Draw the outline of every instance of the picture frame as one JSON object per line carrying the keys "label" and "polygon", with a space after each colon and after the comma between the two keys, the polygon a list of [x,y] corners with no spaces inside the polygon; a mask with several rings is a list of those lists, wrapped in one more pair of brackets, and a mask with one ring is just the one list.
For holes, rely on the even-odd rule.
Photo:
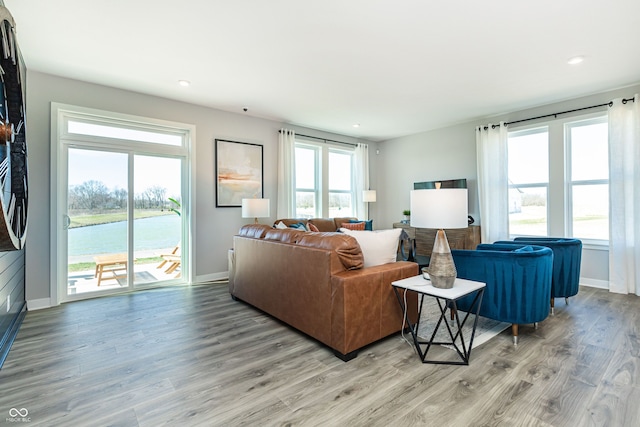
{"label": "picture frame", "polygon": [[216,207],[241,207],[243,198],[263,198],[264,190],[263,151],[263,145],[222,139],[215,139],[216,157],[216,169],[215,173],[216,183]]}

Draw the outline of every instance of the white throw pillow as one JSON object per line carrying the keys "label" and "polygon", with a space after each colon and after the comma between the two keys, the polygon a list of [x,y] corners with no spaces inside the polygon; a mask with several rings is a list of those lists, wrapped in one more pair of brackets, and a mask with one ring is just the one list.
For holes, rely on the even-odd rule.
{"label": "white throw pillow", "polygon": [[282,222],[284,221],[281,221],[277,223],[275,227],[277,229],[284,229],[289,228]]}
{"label": "white throw pillow", "polygon": [[399,228],[385,230],[365,231],[351,230],[344,228],[340,228],[340,231],[355,238],[360,246],[364,257],[364,267],[367,267],[391,263],[396,261],[397,251],[400,235],[403,229]]}

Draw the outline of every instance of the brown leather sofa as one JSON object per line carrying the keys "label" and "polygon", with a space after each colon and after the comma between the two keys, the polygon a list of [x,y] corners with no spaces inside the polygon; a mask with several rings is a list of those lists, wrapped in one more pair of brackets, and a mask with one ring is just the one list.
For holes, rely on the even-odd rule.
{"label": "brown leather sofa", "polygon": [[[229,290],[234,300],[241,300],[256,307],[325,344],[334,350],[334,354],[346,362],[357,356],[358,349],[401,330],[403,323],[403,314],[391,285],[392,281],[418,275],[418,267],[416,263],[402,261],[378,266],[363,268],[363,256],[359,245],[353,237],[337,232],[308,232],[292,229],[277,229],[261,224],[250,224],[242,227],[234,239],[234,248],[230,251]],[[411,319],[415,320],[417,316],[417,295],[407,294]]]}
{"label": "brown leather sofa", "polygon": [[274,222],[274,226],[282,221],[285,225],[289,226],[293,224],[301,222],[305,224],[305,227],[309,223],[315,225],[320,232],[335,232],[341,227],[342,223],[347,223],[351,220],[356,220],[356,218],[349,217],[345,217],[341,218],[339,217],[337,218],[322,218],[300,219],[293,218],[279,219]]}

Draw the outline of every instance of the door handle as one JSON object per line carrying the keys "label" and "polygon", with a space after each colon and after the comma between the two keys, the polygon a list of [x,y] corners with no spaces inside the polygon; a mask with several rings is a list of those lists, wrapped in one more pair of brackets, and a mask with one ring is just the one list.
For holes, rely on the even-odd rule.
{"label": "door handle", "polygon": [[63,228],[64,230],[68,230],[70,226],[71,222],[71,220],[69,216],[65,214],[63,214]]}

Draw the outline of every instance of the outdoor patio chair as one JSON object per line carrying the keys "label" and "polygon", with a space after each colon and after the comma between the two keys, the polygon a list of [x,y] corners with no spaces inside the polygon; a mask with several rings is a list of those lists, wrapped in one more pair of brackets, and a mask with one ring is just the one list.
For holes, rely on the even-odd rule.
{"label": "outdoor patio chair", "polygon": [[162,262],[156,268],[162,268],[169,264],[165,271],[165,273],[170,274],[174,272],[181,264],[181,256],[180,245],[178,245],[169,253],[165,254],[161,254]]}

